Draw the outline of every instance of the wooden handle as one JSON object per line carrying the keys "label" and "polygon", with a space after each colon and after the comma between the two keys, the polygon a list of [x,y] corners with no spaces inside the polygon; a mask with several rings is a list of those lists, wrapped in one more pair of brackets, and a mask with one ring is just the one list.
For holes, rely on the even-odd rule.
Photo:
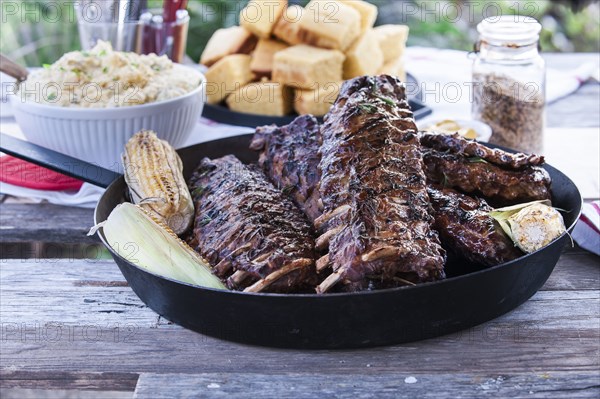
{"label": "wooden handle", "polygon": [[2,54],[0,54],[0,71],[16,79],[20,82],[26,80],[29,72],[23,67],[17,64]]}

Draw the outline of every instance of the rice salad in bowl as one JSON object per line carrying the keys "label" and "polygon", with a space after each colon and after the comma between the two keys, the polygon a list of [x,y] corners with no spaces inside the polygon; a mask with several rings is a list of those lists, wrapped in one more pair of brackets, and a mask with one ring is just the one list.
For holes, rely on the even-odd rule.
{"label": "rice salad in bowl", "polygon": [[131,106],[158,102],[183,96],[197,88],[202,83],[203,77],[199,72],[196,77],[190,76],[189,69],[174,63],[165,55],[159,57],[155,54],[139,55],[135,53],[114,51],[109,42],[98,41],[97,45],[89,51],[77,51],[66,53],[56,63],[30,73],[26,81],[21,83],[18,93],[23,101],[62,107],[83,108],[110,108]]}

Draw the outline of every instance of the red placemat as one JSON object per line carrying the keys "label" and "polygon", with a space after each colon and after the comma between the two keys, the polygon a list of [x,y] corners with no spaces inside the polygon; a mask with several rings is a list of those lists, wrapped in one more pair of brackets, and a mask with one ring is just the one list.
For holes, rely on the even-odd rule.
{"label": "red placemat", "polygon": [[50,191],[79,190],[84,182],[39,166],[11,156],[2,156],[0,159],[0,181],[17,186],[33,189]]}

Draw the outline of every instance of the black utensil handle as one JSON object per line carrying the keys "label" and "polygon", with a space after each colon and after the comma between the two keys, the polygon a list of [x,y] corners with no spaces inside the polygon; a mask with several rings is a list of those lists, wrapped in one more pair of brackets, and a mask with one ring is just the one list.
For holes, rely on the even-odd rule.
{"label": "black utensil handle", "polygon": [[60,173],[104,188],[108,187],[114,180],[122,176],[115,172],[87,162],[37,145],[23,140],[18,139],[0,132],[0,151],[15,157]]}

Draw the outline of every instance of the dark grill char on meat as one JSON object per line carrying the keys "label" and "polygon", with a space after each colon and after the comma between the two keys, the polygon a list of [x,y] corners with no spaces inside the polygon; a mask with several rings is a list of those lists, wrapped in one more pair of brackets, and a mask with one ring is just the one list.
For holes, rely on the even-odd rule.
{"label": "dark grill char on meat", "polygon": [[190,180],[190,188],[193,194],[196,208],[196,218],[194,226],[195,248],[214,266],[215,273],[226,282],[229,288],[254,292],[264,291],[277,292],[296,292],[315,282],[314,259],[314,241],[311,234],[311,228],[301,211],[285,196],[269,182],[257,166],[247,166],[231,155],[215,160],[203,159]]}
{"label": "dark grill char on meat", "polygon": [[511,153],[497,149],[492,149],[472,140],[468,140],[456,133],[451,135],[426,132],[420,133],[420,142],[424,147],[443,152],[450,152],[456,154],[463,154],[468,157],[478,157],[498,166],[505,167],[511,169],[519,169],[534,166],[539,166],[545,163],[544,157],[535,154]]}
{"label": "dark grill char on meat", "polygon": [[515,259],[523,254],[504,233],[501,228],[488,213],[493,209],[482,199],[470,197],[448,188],[434,187],[428,187],[428,191],[434,211],[435,227],[438,231],[444,248],[471,262],[487,266],[492,266]]}
{"label": "dark grill char on meat", "polygon": [[420,141],[423,147],[423,159],[425,163],[428,182],[454,188],[466,193],[482,197],[492,205],[497,207],[538,200],[551,199],[550,187],[551,180],[547,172],[538,165],[544,162],[543,157],[533,156],[522,154],[512,154],[499,150],[490,150],[479,144],[456,136],[446,137],[432,133],[425,133],[420,135]]}
{"label": "dark grill char on meat", "polygon": [[274,125],[258,127],[249,148],[260,152],[259,164],[274,184],[292,197],[296,203],[305,213],[312,223],[322,212],[318,187],[320,176],[318,168],[319,160],[318,150],[320,145],[320,129],[317,119],[310,115],[305,115],[297,118],[289,125],[280,127]]}
{"label": "dark grill char on meat", "polygon": [[317,292],[325,292],[338,283],[345,290],[353,291],[368,288],[368,279],[374,279],[384,283],[407,280],[415,282],[436,280],[444,277],[445,252],[441,246],[437,232],[432,229],[433,220],[425,182],[421,152],[414,121],[406,99],[404,86],[395,78],[384,75],[376,77],[361,77],[348,81],[342,86],[340,95],[327,116],[321,131],[323,143],[320,150],[322,156],[319,167],[321,172],[320,194],[324,205],[324,214],[314,222],[329,244],[329,255],[319,260],[320,264],[326,263],[332,265],[333,273],[318,286]]}

